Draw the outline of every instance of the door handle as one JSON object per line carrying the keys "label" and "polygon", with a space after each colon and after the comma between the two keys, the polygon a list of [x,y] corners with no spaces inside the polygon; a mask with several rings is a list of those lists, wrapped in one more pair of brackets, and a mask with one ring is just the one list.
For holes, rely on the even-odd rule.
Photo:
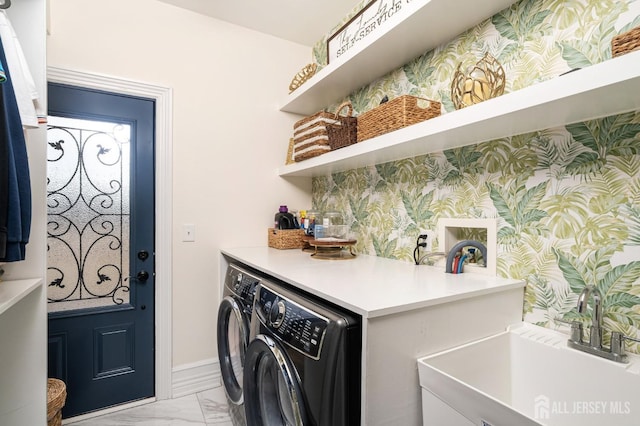
{"label": "door handle", "polygon": [[136,277],[137,281],[143,283],[147,281],[149,277],[149,273],[148,272],[144,270],[140,270],[137,274]]}

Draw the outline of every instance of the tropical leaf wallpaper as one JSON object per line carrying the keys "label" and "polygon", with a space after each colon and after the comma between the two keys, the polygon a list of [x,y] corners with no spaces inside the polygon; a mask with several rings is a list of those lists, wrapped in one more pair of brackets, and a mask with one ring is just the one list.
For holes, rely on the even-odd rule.
{"label": "tropical leaf wallpaper", "polygon": [[[605,328],[640,338],[640,110],[604,118],[486,142],[481,144],[313,178],[313,209],[343,211],[358,242],[358,252],[410,261],[419,230],[436,230],[439,218],[498,218],[498,275],[527,281],[523,319],[542,326],[555,327],[552,318],[581,319],[587,326],[591,318],[576,313],[577,298],[585,285],[596,285],[603,294]],[[358,114],[377,106],[381,98],[409,94],[442,101],[444,112],[454,110],[450,97],[450,81],[459,62],[472,65],[488,51],[502,63],[507,76],[506,93],[555,77],[569,70],[611,59],[611,37],[640,25],[640,0],[522,0],[446,43],[348,96]],[[320,65],[326,65],[325,38],[312,50]],[[637,344],[628,346],[631,351],[640,352]],[[363,0],[353,13],[368,3]]]}

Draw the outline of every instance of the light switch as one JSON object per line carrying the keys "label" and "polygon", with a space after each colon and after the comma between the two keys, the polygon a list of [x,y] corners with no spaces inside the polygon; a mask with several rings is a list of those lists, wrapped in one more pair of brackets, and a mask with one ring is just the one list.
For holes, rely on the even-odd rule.
{"label": "light switch", "polygon": [[185,242],[195,242],[195,225],[193,224],[183,224],[183,232],[182,241]]}

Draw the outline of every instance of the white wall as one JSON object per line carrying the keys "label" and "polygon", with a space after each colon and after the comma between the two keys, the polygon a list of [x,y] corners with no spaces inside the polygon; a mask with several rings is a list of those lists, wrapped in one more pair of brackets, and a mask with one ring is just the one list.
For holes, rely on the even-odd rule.
{"label": "white wall", "polygon": [[[173,366],[196,362],[216,356],[215,333],[219,290],[218,283],[218,250],[223,246],[266,245],[266,232],[280,203],[295,208],[311,207],[310,180],[288,181],[277,177],[275,169],[284,162],[292,125],[299,117],[279,112],[278,105],[287,93],[289,83],[297,71],[309,62],[309,48],[219,21],[152,0],[114,0],[107,2],[96,0],[51,0],[47,59],[50,66],[120,77],[172,88],[173,94]],[[196,243],[181,242],[183,223],[191,223],[196,225]]]}

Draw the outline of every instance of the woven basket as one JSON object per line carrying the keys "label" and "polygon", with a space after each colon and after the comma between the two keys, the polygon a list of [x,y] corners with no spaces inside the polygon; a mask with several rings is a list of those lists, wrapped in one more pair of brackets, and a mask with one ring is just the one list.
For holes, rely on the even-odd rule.
{"label": "woven basket", "polygon": [[283,230],[271,228],[268,228],[268,246],[277,249],[292,249],[303,248],[304,244],[303,238],[305,234],[303,229],[287,229]]}
{"label": "woven basket", "polygon": [[637,27],[629,31],[618,35],[612,38],[612,57],[616,57],[640,49],[640,27]]}
{"label": "woven basket", "polygon": [[293,159],[297,162],[311,158],[325,153],[331,150],[327,129],[327,124],[336,124],[335,115],[325,111],[321,111],[313,115],[300,120],[294,124],[294,133],[293,138],[294,142],[293,149]]}
{"label": "woven basket", "polygon": [[[334,118],[338,122],[335,124],[327,124],[328,141],[332,150],[334,150],[351,145],[357,142],[357,118],[352,116],[353,112],[352,106],[350,102],[345,102],[337,108]],[[340,115],[341,111],[347,107],[347,112],[345,116]]]}
{"label": "woven basket", "polygon": [[[369,111],[365,112],[358,116],[358,129],[357,140],[358,142],[378,136],[440,115],[441,110],[441,106],[440,102],[430,100],[407,95],[403,95],[385,103]],[[418,105],[418,100],[424,100],[429,102],[425,108]]]}
{"label": "woven basket", "polygon": [[47,426],[60,426],[62,422],[62,413],[61,411],[65,404],[67,395],[66,390],[66,386],[64,382],[58,379],[49,378],[47,384]]}
{"label": "woven basket", "polygon": [[285,163],[287,165],[295,163],[293,155],[294,149],[294,142],[293,138],[290,138],[288,146],[286,158]]}

